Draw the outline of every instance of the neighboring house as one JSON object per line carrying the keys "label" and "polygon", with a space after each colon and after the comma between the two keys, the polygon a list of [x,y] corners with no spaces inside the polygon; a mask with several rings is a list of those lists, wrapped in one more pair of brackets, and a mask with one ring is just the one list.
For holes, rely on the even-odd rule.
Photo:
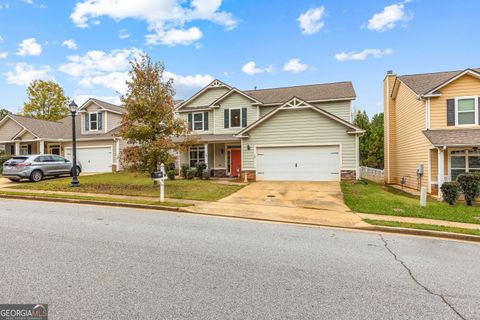
{"label": "neighboring house", "polygon": [[[84,172],[111,172],[119,169],[119,156],[124,144],[122,140],[115,135],[119,128],[122,114],[126,112],[122,107],[95,99],[89,99],[79,108],[76,120],[77,152],[77,158],[81,163]],[[0,123],[0,145],[4,146],[7,154],[14,155],[24,155],[45,153],[61,155],[72,160],[72,120],[70,115],[58,121],[41,120],[17,115],[7,115]]]}
{"label": "neighboring house", "polygon": [[[467,70],[398,76],[389,71],[384,81],[385,135],[385,182],[389,184],[400,184],[402,178],[405,178],[407,187],[417,189],[421,186],[427,187],[429,193],[438,194],[440,186],[446,181],[454,181],[460,173],[480,171],[480,112],[479,108],[480,90],[480,69],[465,69]],[[423,167],[423,175],[417,175],[417,167]]]}
{"label": "neighboring house", "polygon": [[252,180],[338,181],[357,178],[359,162],[358,156],[359,136],[364,132],[352,124],[352,115],[351,104],[356,96],[351,82],[345,82],[242,91],[220,81],[215,80],[190,98],[182,102],[176,109],[178,116],[187,121],[192,134],[197,137],[198,145],[190,146],[188,150],[179,150],[179,165],[187,164],[193,166],[203,161],[213,176],[247,177]]}

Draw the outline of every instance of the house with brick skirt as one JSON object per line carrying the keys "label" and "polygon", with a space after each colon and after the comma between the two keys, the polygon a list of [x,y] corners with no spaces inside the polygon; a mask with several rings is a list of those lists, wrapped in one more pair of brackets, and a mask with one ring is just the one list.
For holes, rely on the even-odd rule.
{"label": "house with brick skirt", "polygon": [[335,181],[357,179],[359,162],[359,138],[363,131],[352,124],[352,102],[356,97],[352,82],[344,82],[252,90],[240,90],[221,81],[215,80],[190,98],[182,102],[176,109],[177,116],[188,122],[190,134],[195,136],[198,144],[190,147],[186,150],[179,150],[178,159],[178,166],[186,164],[192,167],[203,161],[211,175],[219,177],[247,177],[251,180],[322,181]]}
{"label": "house with brick skirt", "polygon": [[[121,123],[121,118],[125,111],[123,107],[92,98],[87,101],[80,106],[76,117],[77,159],[82,165],[83,172],[112,172],[120,169],[119,156],[126,144],[117,134]],[[54,154],[63,156],[72,161],[72,122],[71,115],[57,121],[43,120],[17,115],[7,115],[0,123],[0,144],[8,155]]]}
{"label": "house with brick skirt", "polygon": [[445,181],[454,181],[460,173],[480,171],[480,69],[467,69],[463,70],[398,76],[389,71],[384,80],[385,144],[385,182],[389,184],[401,184],[402,178],[408,188],[419,189],[423,186],[432,194],[437,194],[441,197],[439,189]]}

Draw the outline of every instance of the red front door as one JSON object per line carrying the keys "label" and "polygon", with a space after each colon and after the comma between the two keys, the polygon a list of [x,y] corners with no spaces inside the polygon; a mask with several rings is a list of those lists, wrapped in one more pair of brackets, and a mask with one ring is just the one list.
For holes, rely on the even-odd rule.
{"label": "red front door", "polygon": [[241,154],[240,150],[231,150],[231,158],[230,156],[231,162],[231,175],[232,177],[236,177],[240,176],[241,170]]}

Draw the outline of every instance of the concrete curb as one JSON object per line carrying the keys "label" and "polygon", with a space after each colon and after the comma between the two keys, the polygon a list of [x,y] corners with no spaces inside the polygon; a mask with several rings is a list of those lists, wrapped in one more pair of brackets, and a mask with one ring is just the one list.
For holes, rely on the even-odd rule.
{"label": "concrete curb", "polygon": [[323,227],[356,231],[382,232],[396,234],[420,236],[450,240],[456,240],[480,243],[480,236],[453,233],[427,230],[413,229],[382,226],[354,227],[348,227],[327,225],[323,224],[307,223],[269,219],[255,218],[250,218],[238,216],[233,216],[211,213],[198,213],[185,208],[179,207],[158,206],[137,204],[88,200],[69,199],[57,198],[50,198],[38,196],[4,195],[0,194],[0,198],[37,201],[80,204],[95,205],[111,207],[122,207],[126,208],[169,211],[200,215],[239,219],[288,224],[293,225],[315,227]]}

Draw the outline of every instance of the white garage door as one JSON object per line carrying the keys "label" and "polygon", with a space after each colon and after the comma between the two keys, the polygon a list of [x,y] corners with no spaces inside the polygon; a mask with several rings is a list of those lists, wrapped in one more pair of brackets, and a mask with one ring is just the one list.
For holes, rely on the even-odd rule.
{"label": "white garage door", "polygon": [[[112,171],[112,147],[77,147],[77,160],[81,163],[82,167],[82,172],[95,173],[108,172]],[[72,148],[66,148],[66,159],[73,160],[72,152]]]}
{"label": "white garage door", "polygon": [[311,147],[257,147],[257,180],[273,180],[296,181],[340,181],[340,168],[339,146],[313,146]]}

